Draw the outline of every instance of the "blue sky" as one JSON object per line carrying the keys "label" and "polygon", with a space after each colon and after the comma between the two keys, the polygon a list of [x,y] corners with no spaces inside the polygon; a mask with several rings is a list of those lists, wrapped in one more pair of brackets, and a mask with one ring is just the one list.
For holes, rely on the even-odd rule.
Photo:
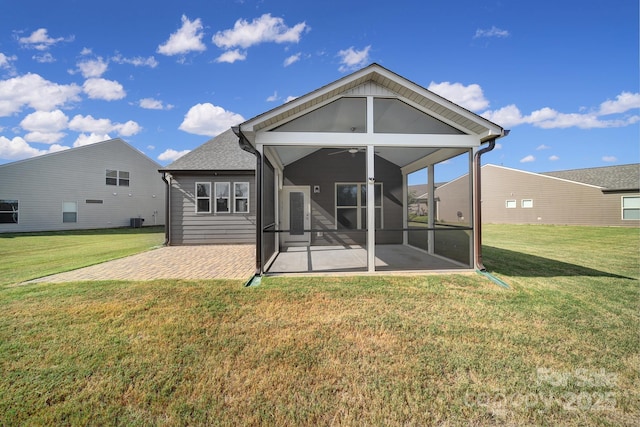
{"label": "blue sky", "polygon": [[226,129],[375,62],[511,130],[495,150],[484,157],[485,162],[536,172],[640,162],[640,124],[638,4],[637,0],[541,0],[535,1],[397,0],[392,3],[348,0],[296,1],[137,0],[101,2],[81,0],[2,0],[0,19],[0,164],[120,136],[163,166]]}

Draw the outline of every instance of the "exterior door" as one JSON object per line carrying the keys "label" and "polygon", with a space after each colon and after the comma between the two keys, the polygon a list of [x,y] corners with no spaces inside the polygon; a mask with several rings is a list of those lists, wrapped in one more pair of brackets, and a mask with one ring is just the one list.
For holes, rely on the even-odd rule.
{"label": "exterior door", "polygon": [[280,242],[282,246],[306,246],[310,244],[310,233],[305,231],[310,229],[310,190],[309,186],[283,186],[281,196],[280,229],[288,231],[280,233]]}

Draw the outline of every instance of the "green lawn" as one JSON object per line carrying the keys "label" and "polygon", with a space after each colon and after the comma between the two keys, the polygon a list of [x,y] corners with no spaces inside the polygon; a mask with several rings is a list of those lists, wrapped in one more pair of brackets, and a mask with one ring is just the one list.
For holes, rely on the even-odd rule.
{"label": "green lawn", "polygon": [[2,257],[0,264],[0,286],[24,281],[100,263],[109,260],[128,256],[161,245],[164,241],[164,227],[145,227],[143,228],[125,228],[60,232],[25,233],[13,234],[0,233],[0,253]]}
{"label": "green lawn", "polygon": [[258,287],[243,288],[240,281],[93,282],[0,287],[0,425],[525,425],[637,425],[640,419],[639,242],[638,229],[491,225],[485,227],[485,265],[512,288],[502,289],[480,275],[265,278]]}

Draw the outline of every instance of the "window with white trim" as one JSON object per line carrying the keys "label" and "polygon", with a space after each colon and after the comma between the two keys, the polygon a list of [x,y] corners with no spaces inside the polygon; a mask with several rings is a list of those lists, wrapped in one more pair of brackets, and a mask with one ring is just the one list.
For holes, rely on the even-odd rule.
{"label": "window with white trim", "polygon": [[215,182],[215,213],[230,213],[230,182]]}
{"label": "window with white trim", "polygon": [[211,182],[196,182],[196,191],[195,189],[196,197],[196,213],[211,213]]}
{"label": "window with white trim", "polygon": [[[367,183],[336,183],[336,229],[366,229],[367,225],[366,205],[367,201]],[[382,206],[382,183],[375,183],[375,229],[381,229],[383,224],[382,217],[383,213]]]}
{"label": "window with white trim", "polygon": [[505,207],[508,209],[515,209],[517,206],[517,201],[515,200],[506,200],[505,203]]}
{"label": "window with white trim", "polygon": [[640,220],[640,196],[622,196],[622,220]]}
{"label": "window with white trim", "polygon": [[531,199],[522,199],[521,202],[521,207],[524,208],[533,208],[533,200]]}
{"label": "window with white trim", "polygon": [[77,223],[77,202],[63,202],[62,217],[63,223]]}
{"label": "window with white trim", "polygon": [[127,171],[122,171],[106,169],[106,185],[118,186],[122,186],[129,187],[130,183],[130,173]]}
{"label": "window with white trim", "polygon": [[0,201],[0,224],[7,224],[18,223],[19,204],[18,200],[12,200],[4,199]]}
{"label": "window with white trim", "polygon": [[234,182],[234,213],[249,213],[249,182]]}

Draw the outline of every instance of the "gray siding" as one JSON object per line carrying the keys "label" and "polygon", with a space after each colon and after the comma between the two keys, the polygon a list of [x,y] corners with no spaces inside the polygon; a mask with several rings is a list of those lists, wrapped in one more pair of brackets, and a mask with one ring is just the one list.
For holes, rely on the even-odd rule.
{"label": "gray siding", "polygon": [[[333,155],[327,155],[334,150],[321,149],[287,166],[284,171],[285,185],[309,185],[311,189],[311,229],[335,230],[335,182],[341,182],[366,183],[366,172],[365,153],[359,153],[352,157],[349,153]],[[402,175],[398,166],[376,155],[375,159],[376,183],[383,183],[383,230],[378,231],[376,235],[376,243],[381,244],[396,244],[402,242],[402,232],[398,230],[403,227],[402,196]],[[364,230],[360,232],[341,231],[337,233],[325,233],[322,237],[318,237],[316,233],[312,233],[312,245],[341,244],[363,244],[367,238]],[[320,186],[320,193],[313,193],[313,188],[316,184]]]}
{"label": "gray siding", "polygon": [[[171,180],[170,211],[170,245],[224,244],[255,244],[256,230],[256,219],[255,215],[256,197],[255,179],[253,175],[226,175],[222,173],[208,173],[203,172],[196,175],[174,173]],[[249,214],[233,213],[214,213],[212,208],[212,213],[196,213],[195,202],[195,188],[196,182],[210,182],[213,194],[215,182],[230,182],[232,195],[231,206],[233,206],[233,182],[249,182],[250,191]],[[212,207],[215,202],[212,197]]]}
{"label": "gray siding", "polygon": [[[638,194],[605,193],[599,188],[592,186],[536,174],[490,165],[482,167],[482,223],[541,224],[610,226],[629,226],[636,227],[640,225],[639,220],[622,220],[621,196],[630,196]],[[436,194],[441,200],[439,211],[441,219],[451,220],[455,218],[456,212],[447,201],[454,200],[464,191],[462,180],[456,180],[436,189]],[[515,200],[516,208],[506,208],[506,200]],[[522,200],[531,200],[534,205],[529,208],[523,207]]]}
{"label": "gray siding", "polygon": [[[126,227],[130,225],[130,218],[144,218],[144,225],[164,225],[164,213],[165,187],[158,170],[159,165],[123,141],[115,139],[0,166],[0,199],[13,199],[19,201],[19,224],[0,224],[0,232],[18,232]],[[130,187],[106,185],[106,169],[128,171],[130,175]],[[77,223],[64,223],[62,213],[63,202],[77,202]],[[102,200],[101,204],[86,203],[86,200]]]}

